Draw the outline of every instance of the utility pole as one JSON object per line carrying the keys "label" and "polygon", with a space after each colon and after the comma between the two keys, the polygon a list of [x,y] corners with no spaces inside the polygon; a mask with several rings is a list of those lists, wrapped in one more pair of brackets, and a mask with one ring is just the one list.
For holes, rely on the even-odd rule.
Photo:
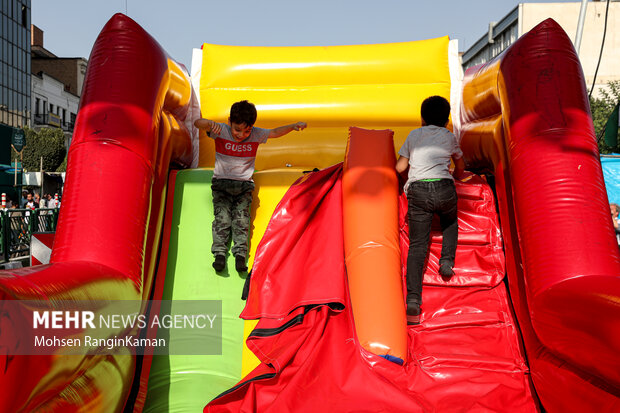
{"label": "utility pole", "polygon": [[43,163],[43,158],[41,155],[40,160],[40,197],[44,196],[43,195],[43,190],[44,186],[43,184],[44,180]]}
{"label": "utility pole", "polygon": [[575,40],[575,49],[578,56],[579,54],[580,48],[585,20],[587,8],[587,4],[588,0],[582,0],[579,17],[578,22],[577,30]]}

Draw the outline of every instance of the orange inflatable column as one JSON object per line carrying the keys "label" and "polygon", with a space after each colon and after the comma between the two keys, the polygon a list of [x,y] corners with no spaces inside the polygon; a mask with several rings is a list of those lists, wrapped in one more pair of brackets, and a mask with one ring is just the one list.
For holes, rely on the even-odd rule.
{"label": "orange inflatable column", "polygon": [[349,131],[349,137],[344,165],[343,184],[343,217],[345,257],[354,321],[358,338],[362,346],[373,353],[402,364],[407,354],[407,337],[405,307],[401,280],[400,251],[398,237],[398,181],[395,169],[395,155],[392,130],[368,130],[352,127]]}

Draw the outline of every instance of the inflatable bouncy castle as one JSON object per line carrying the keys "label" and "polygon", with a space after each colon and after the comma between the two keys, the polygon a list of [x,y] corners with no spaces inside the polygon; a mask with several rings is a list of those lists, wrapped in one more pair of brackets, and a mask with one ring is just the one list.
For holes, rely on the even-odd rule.
{"label": "inflatable bouncy castle", "polygon": [[[456,44],[446,37],[393,44],[321,47],[246,47],[205,44],[195,52],[190,73],[168,56],[150,35],[127,16],[117,14],[106,24],[93,47],[69,156],[63,204],[49,264],[0,272],[3,313],[0,340],[4,346],[0,411],[143,412],[488,411],[620,411],[620,264],[581,67],[569,38],[553,20],[544,21],[489,63],[461,73]],[[460,139],[469,175],[456,183],[459,200],[459,236],[454,277],[444,280],[436,270],[442,235],[434,225],[424,284],[421,325],[406,326],[403,277],[408,247],[406,200],[394,169],[397,152],[410,130],[421,126],[420,102],[430,95],[444,95],[452,104],[450,127]],[[34,336],[19,327],[33,323],[32,308],[62,310],[67,303],[129,302],[136,316],[158,314],[152,303],[209,300],[221,303],[220,348],[215,352],[106,352],[104,348],[68,355],[59,348],[41,355],[28,348]],[[250,237],[250,274],[235,272],[233,257],[219,274],[211,267],[212,180],[215,148],[212,140],[192,126],[199,116],[226,123],[231,103],[246,99],[257,105],[259,127],[269,128],[302,120],[309,128],[262,145],[257,154]],[[89,329],[56,330],[60,339],[85,337]],[[146,329],[146,337],[162,337],[162,330]],[[118,327],[113,334],[128,337],[131,329]]]}

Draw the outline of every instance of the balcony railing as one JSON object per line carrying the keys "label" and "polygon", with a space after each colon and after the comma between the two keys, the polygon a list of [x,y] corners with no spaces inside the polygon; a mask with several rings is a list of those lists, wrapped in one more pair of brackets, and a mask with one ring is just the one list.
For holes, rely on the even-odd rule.
{"label": "balcony railing", "polygon": [[63,122],[58,115],[52,114],[34,114],[34,125],[47,125],[56,127],[60,127],[63,131],[72,132],[74,128],[74,122]]}

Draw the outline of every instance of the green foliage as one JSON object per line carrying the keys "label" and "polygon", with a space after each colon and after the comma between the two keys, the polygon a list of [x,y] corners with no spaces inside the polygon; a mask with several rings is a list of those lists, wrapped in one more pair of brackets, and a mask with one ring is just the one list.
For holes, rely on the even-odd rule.
{"label": "green foliage", "polygon": [[[599,137],[603,132],[605,125],[615,106],[620,99],[620,81],[616,80],[607,83],[609,90],[601,89],[597,98],[590,98],[590,105],[596,136]],[[598,143],[600,153],[604,154],[613,152],[617,153],[620,152],[620,144],[614,147],[610,147],[605,144],[604,139],[601,138]]]}
{"label": "green foliage", "polygon": [[[55,171],[62,165],[63,161],[66,157],[65,138],[62,130],[55,128],[45,128],[38,131],[28,128],[24,128],[26,135],[26,146],[23,150],[23,168],[28,171],[39,171],[40,167],[41,157],[43,157],[43,169],[46,171]],[[19,156],[13,150],[13,159]]]}
{"label": "green foliage", "polygon": [[68,157],[66,154],[65,157],[63,161],[60,166],[56,169],[56,172],[66,172],[67,165],[67,161]]}

